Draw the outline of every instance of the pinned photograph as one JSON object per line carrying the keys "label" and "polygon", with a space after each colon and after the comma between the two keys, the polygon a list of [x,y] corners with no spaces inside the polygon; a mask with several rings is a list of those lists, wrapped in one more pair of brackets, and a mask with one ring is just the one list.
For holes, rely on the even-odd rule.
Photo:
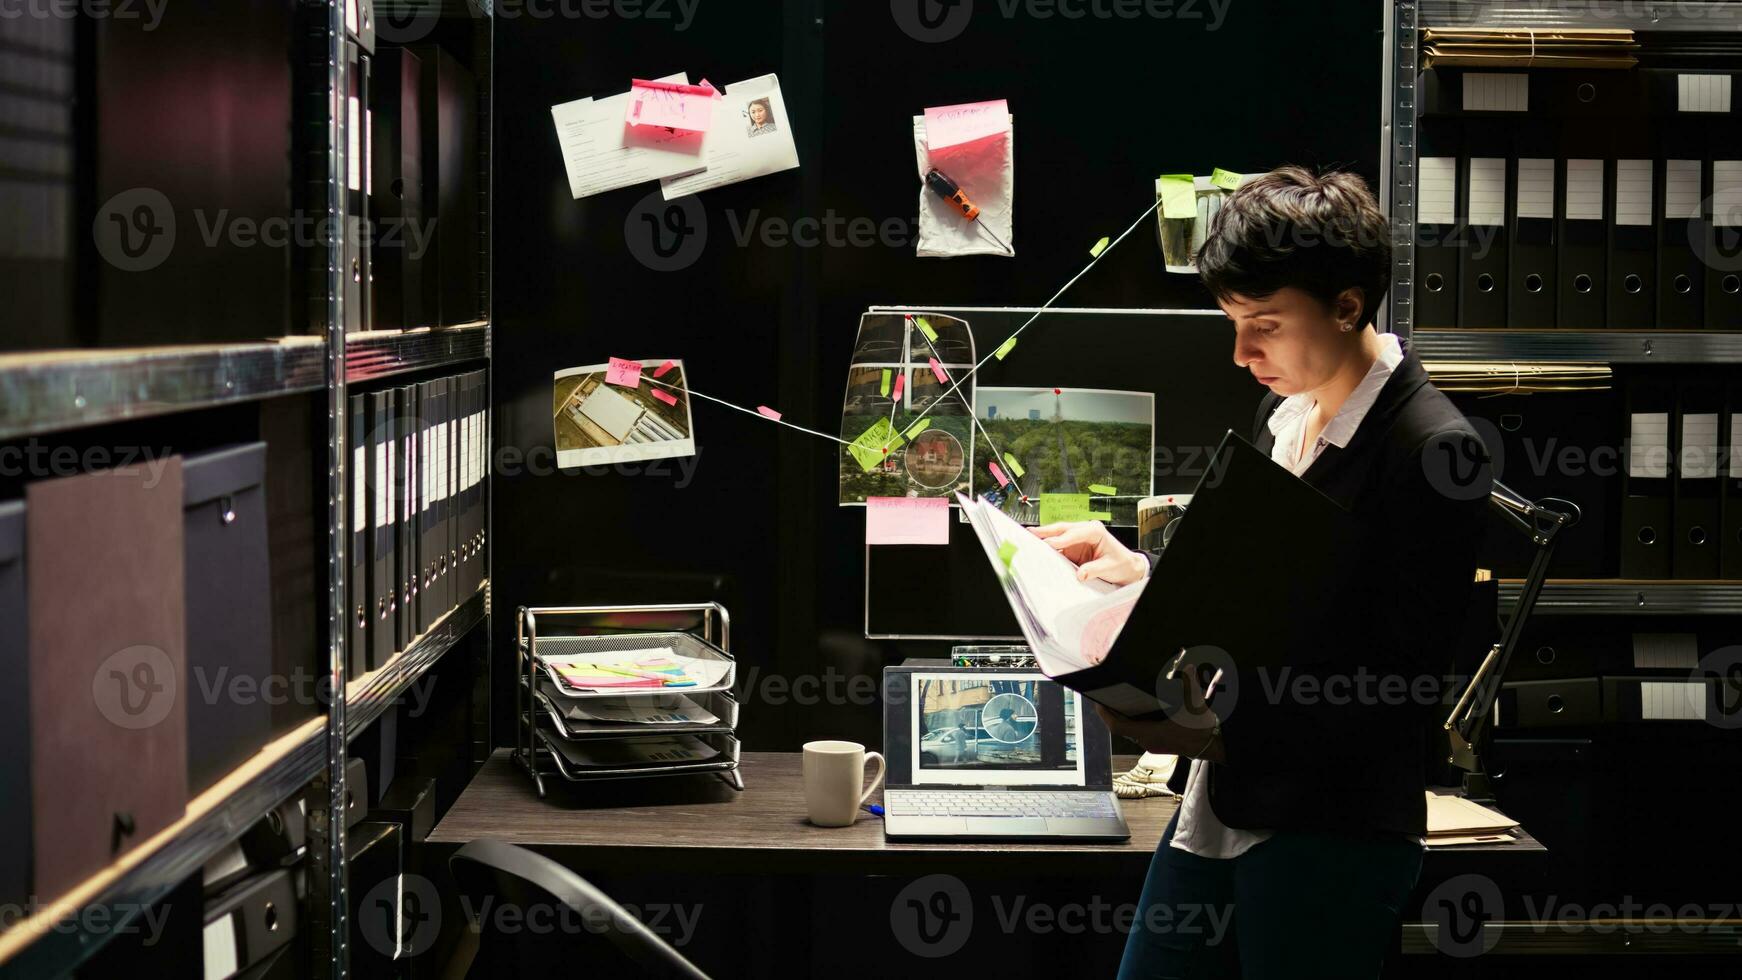
{"label": "pinned photograph", "polygon": [[[971,460],[974,345],[968,322],[941,314],[870,313],[862,316],[848,372],[841,427],[840,476],[839,504],[863,505],[868,497],[945,497],[968,490]],[[962,381],[952,392],[942,378]]]}
{"label": "pinned photograph", "polygon": [[695,455],[695,443],[683,362],[660,359],[641,359],[643,369],[633,387],[608,381],[609,363],[556,371],[553,383],[553,422],[559,467],[580,467]]}
{"label": "pinned photograph", "polygon": [[745,112],[748,122],[748,135],[753,137],[772,133],[777,131],[769,98],[765,97],[750,101]]}
{"label": "pinned photograph", "polygon": [[984,435],[975,435],[974,457],[1000,461],[999,470],[1019,484],[1022,494],[1008,493],[987,466],[973,471],[974,495],[994,494],[994,505],[1020,524],[1044,524],[1059,521],[1101,520],[1116,526],[1136,526],[1138,502],[1151,494],[1154,451],[1154,397],[1153,393],[1089,389],[979,386],[975,394],[976,415]]}

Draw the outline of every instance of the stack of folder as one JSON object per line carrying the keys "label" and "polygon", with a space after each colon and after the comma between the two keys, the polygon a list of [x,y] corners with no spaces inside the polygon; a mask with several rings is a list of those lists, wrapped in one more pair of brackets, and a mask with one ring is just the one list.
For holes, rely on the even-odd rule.
{"label": "stack of folder", "polygon": [[1486,394],[1520,394],[1604,390],[1612,386],[1612,370],[1607,364],[1448,361],[1422,363],[1435,386],[1445,392],[1466,392]]}
{"label": "stack of folder", "polygon": [[349,416],[351,448],[351,532],[349,544],[348,679],[381,668],[477,591],[485,580],[489,410],[485,371],[479,371],[351,396]]}
{"label": "stack of folder", "polygon": [[1517,822],[1454,793],[1437,793],[1430,790],[1427,794],[1427,846],[1436,847],[1481,844],[1503,844],[1516,842],[1518,838],[1512,833],[1520,826]]}
{"label": "stack of folder", "polygon": [[1616,69],[1634,67],[1638,60],[1634,53],[1639,47],[1630,29],[1473,28],[1427,29],[1423,38],[1425,67],[1532,68],[1593,68]]}

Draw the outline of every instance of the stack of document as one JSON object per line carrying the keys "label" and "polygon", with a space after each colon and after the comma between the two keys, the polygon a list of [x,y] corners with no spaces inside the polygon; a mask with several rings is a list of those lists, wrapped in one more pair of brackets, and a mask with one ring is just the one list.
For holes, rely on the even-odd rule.
{"label": "stack of document", "polygon": [[1444,392],[1471,392],[1489,394],[1521,394],[1525,393],[1606,390],[1613,386],[1613,372],[1609,365],[1602,364],[1450,361],[1446,362],[1422,362],[1434,385]]}
{"label": "stack of document", "polygon": [[722,92],[705,80],[692,86],[684,73],[635,82],[630,92],[598,99],[586,98],[553,106],[551,111],[573,198],[577,199],[645,182],[660,180],[665,201],[728,184],[798,167],[799,162],[777,75],[770,74],[732,84]]}
{"label": "stack of document", "polygon": [[1630,29],[1430,28],[1424,32],[1424,67],[1626,69],[1638,64],[1634,52],[1640,47]]}
{"label": "stack of document", "polygon": [[1098,579],[1079,581],[1076,566],[1047,543],[985,501],[957,494],[957,500],[999,576],[1020,626],[1043,672],[1054,677],[1088,668],[1103,660],[1148,582],[1146,578],[1119,588]]}
{"label": "stack of document", "polygon": [[580,654],[543,655],[539,658],[550,679],[562,694],[683,689],[707,690],[719,684],[730,667],[727,663],[684,656],[667,647],[652,648]]}
{"label": "stack of document", "polygon": [[1430,790],[1426,792],[1427,808],[1427,843],[1429,847],[1480,844],[1511,843],[1518,839],[1511,833],[1519,826],[1517,822],[1465,798],[1451,793],[1437,793]]}

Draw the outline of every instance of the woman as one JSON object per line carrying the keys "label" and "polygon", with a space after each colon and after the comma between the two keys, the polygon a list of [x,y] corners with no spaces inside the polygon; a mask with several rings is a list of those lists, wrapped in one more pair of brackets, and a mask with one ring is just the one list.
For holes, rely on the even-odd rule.
{"label": "woman", "polygon": [[[1356,176],[1286,167],[1244,183],[1217,215],[1198,259],[1200,274],[1234,325],[1234,361],[1267,388],[1253,428],[1253,443],[1275,461],[1351,510],[1371,536],[1363,543],[1367,578],[1348,588],[1347,634],[1295,637],[1288,675],[1239,668],[1237,706],[1213,696],[1198,718],[1139,722],[1101,710],[1112,730],[1153,751],[1190,760],[1180,807],[1151,863],[1120,977],[1375,977],[1397,934],[1398,920],[1420,870],[1425,824],[1425,736],[1469,595],[1491,478],[1480,439],[1393,335],[1376,333],[1373,317],[1391,275],[1387,224],[1365,184]],[[1124,584],[1146,575],[1154,559],[1126,548],[1094,522],[1041,527],[1035,531],[1079,566],[1079,575]],[[1264,593],[1290,587],[1279,581],[1225,583],[1251,594],[1254,615],[1264,615]],[[1231,936],[1214,935],[1186,924],[1225,919],[1231,909]]]}
{"label": "woman", "polygon": [[766,97],[752,101],[748,106],[749,135],[754,136],[774,132],[776,128],[771,117],[770,101]]}

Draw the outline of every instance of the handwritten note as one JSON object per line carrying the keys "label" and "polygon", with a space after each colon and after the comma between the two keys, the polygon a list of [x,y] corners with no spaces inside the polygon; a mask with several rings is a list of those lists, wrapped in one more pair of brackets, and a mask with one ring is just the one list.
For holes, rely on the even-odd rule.
{"label": "handwritten note", "polygon": [[1041,493],[1039,497],[1039,511],[1038,520],[1042,525],[1063,522],[1077,522],[1091,520],[1090,494]]}
{"label": "handwritten note", "polygon": [[702,133],[709,129],[714,115],[713,104],[720,94],[705,82],[699,86],[665,81],[634,79],[625,117],[626,124],[633,126],[654,126]]}
{"label": "handwritten note", "polygon": [[1112,486],[1104,484],[1091,484],[1088,488],[1091,493],[1101,495],[1112,496],[1117,494],[1117,489]]}
{"label": "handwritten note", "polygon": [[678,403],[678,399],[670,393],[661,389],[650,389],[650,394],[655,398],[662,402],[675,407]]}
{"label": "handwritten note", "polygon": [[1195,219],[1197,215],[1193,177],[1189,174],[1166,174],[1157,178],[1157,192],[1162,201],[1163,218],[1171,219]]}
{"label": "handwritten note", "polygon": [[660,378],[676,366],[674,360],[667,360],[653,372],[653,378]]}
{"label": "handwritten note", "polygon": [[1001,487],[1009,485],[1010,481],[1006,475],[996,462],[989,461],[987,465],[991,473],[998,482]]}
{"label": "handwritten note", "polygon": [[871,545],[947,545],[949,541],[948,525],[949,503],[948,498],[867,497],[866,544]]}
{"label": "handwritten note", "polygon": [[948,378],[939,361],[935,358],[928,358],[930,368],[940,384],[948,384]]}
{"label": "handwritten note", "polygon": [[606,381],[611,384],[638,389],[642,370],[640,362],[613,357],[609,357],[608,362]]}
{"label": "handwritten note", "polygon": [[933,153],[953,147],[1004,134],[1010,129],[1010,114],[1007,100],[999,100],[924,109],[927,145]]}
{"label": "handwritten note", "polygon": [[868,472],[881,464],[893,444],[900,445],[900,438],[887,418],[878,418],[875,422],[848,445],[848,450],[858,462],[863,470]]}
{"label": "handwritten note", "polygon": [[773,420],[778,421],[783,417],[781,413],[767,406],[757,406],[758,413]]}
{"label": "handwritten note", "polygon": [[1211,183],[1219,188],[1231,191],[1238,189],[1243,181],[1243,175],[1216,167],[1211,174]]}

